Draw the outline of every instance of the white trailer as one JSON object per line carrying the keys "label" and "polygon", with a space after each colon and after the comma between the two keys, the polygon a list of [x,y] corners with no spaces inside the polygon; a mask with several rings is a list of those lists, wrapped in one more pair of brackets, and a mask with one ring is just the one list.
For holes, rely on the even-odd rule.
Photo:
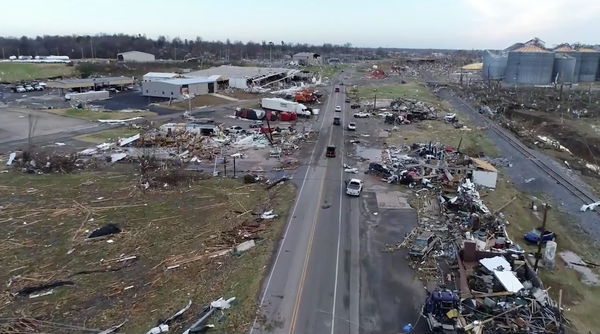
{"label": "white trailer", "polygon": [[302,104],[296,102],[290,101],[280,98],[263,98],[261,101],[261,105],[263,109],[284,112],[293,112],[299,115],[311,116],[310,110],[308,111],[307,107]]}
{"label": "white trailer", "polygon": [[65,94],[65,98],[66,100],[70,100],[76,102],[87,102],[99,100],[105,100],[110,98],[109,92],[104,90],[102,91],[92,91],[81,93],[71,93]]}

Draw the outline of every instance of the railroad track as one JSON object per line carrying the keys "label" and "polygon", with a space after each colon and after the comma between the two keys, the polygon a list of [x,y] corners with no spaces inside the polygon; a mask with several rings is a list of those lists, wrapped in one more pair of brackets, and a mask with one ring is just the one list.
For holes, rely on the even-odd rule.
{"label": "railroad track", "polygon": [[[541,170],[562,186],[568,191],[579,199],[585,204],[589,204],[598,201],[592,196],[585,191],[584,191],[577,185],[573,183],[555,170],[550,166],[536,157],[525,144],[509,135],[499,126],[492,121],[485,117],[479,115],[489,127],[489,128],[501,137],[508,143],[516,149]],[[463,105],[476,114],[478,114],[478,112],[468,104],[458,97],[454,97]],[[596,210],[596,214],[600,214],[600,212]]]}

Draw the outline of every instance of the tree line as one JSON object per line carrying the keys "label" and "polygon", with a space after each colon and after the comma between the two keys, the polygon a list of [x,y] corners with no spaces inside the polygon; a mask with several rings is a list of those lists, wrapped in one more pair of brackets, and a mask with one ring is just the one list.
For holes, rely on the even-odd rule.
{"label": "tree line", "polygon": [[325,55],[366,51],[365,49],[355,49],[349,42],[342,45],[329,44],[313,45],[296,43],[264,41],[260,42],[222,41],[206,41],[199,37],[193,39],[182,39],[178,37],[171,39],[161,35],[156,39],[149,38],[143,35],[111,34],[76,36],[38,36],[34,38],[26,37],[0,37],[0,46],[3,58],[22,55],[29,56],[66,55],[73,59],[92,58],[104,58],[115,59],[118,52],[133,51],[140,51],[154,54],[157,59],[166,59],[183,60],[191,58],[222,59],[232,60],[270,58],[276,59],[299,52],[310,51]]}

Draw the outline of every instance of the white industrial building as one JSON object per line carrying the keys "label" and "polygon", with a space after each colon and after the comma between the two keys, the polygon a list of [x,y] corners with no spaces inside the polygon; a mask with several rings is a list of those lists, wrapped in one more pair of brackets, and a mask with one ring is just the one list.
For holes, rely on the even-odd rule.
{"label": "white industrial building", "polygon": [[245,67],[226,65],[216,67],[187,73],[186,76],[191,76],[208,77],[216,75],[222,77],[221,81],[219,84],[220,88],[224,86],[224,81],[228,81],[228,86],[234,88],[245,89],[257,86],[262,86],[290,78],[300,71],[293,69],[279,68]]}
{"label": "white industrial building", "polygon": [[201,77],[181,77],[165,78],[161,79],[148,77],[147,81],[145,75],[142,84],[142,92],[143,96],[179,99],[191,96],[203,95],[211,93],[214,93],[219,90],[219,83],[221,80],[221,76]]}
{"label": "white industrial building", "polygon": [[127,62],[153,62],[156,60],[154,55],[153,54],[137,51],[128,51],[126,52],[118,53],[117,55],[117,59],[118,61]]}
{"label": "white industrial building", "polygon": [[299,52],[301,53],[297,53],[292,56],[292,60],[300,65],[306,66],[317,65],[322,65],[322,59],[320,55],[315,53],[309,52]]}

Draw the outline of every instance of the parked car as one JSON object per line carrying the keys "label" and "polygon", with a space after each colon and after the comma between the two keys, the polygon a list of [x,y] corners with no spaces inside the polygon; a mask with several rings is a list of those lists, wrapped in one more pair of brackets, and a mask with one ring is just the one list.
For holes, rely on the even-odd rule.
{"label": "parked car", "polygon": [[244,129],[240,126],[234,125],[236,126],[231,126],[228,128],[226,129],[231,133],[240,133],[244,131]]}
{"label": "parked car", "polygon": [[26,90],[23,86],[18,86],[15,88],[15,92],[19,93],[23,93],[27,91]]}
{"label": "parked car", "polygon": [[258,122],[253,123],[249,125],[249,128],[258,128],[262,127],[262,121],[258,121]]}
{"label": "parked car", "polygon": [[351,109],[356,109],[360,108],[360,104],[358,103],[354,103],[352,104],[351,105]]}
{"label": "parked car", "polygon": [[345,101],[345,103],[350,103],[351,101],[351,99],[350,98],[346,98]]}
{"label": "parked car", "polygon": [[347,127],[349,131],[355,131],[356,129],[356,124],[354,122],[350,122]]}
{"label": "parked car", "polygon": [[408,252],[409,256],[421,258],[427,255],[436,245],[441,240],[432,232],[424,232],[417,236],[413,245]]}
{"label": "parked car", "polygon": [[342,109],[341,106],[336,106],[335,109],[336,112],[341,112]]}
{"label": "parked car", "polygon": [[[524,234],[524,238],[527,242],[535,244],[537,244],[540,239],[541,234],[542,236],[541,230],[536,228]],[[545,230],[541,239],[542,242],[553,240],[556,238],[556,234],[554,232],[547,230]]]}
{"label": "parked car", "polygon": [[44,89],[44,87],[38,84],[39,85],[35,85],[34,88],[36,91],[43,91]]}
{"label": "parked car", "polygon": [[346,190],[346,194],[352,196],[360,196],[363,187],[363,183],[362,180],[358,179],[351,179],[348,183],[347,181]]}
{"label": "parked car", "polygon": [[444,116],[444,120],[447,122],[453,123],[458,121],[455,113],[448,113]]}
{"label": "parked car", "polygon": [[26,91],[31,92],[29,91],[33,91],[35,90],[34,87],[31,86],[31,85],[27,85],[24,87]]}
{"label": "parked car", "polygon": [[353,115],[353,117],[358,118],[368,118],[369,116],[369,114],[364,112],[358,112]]}

